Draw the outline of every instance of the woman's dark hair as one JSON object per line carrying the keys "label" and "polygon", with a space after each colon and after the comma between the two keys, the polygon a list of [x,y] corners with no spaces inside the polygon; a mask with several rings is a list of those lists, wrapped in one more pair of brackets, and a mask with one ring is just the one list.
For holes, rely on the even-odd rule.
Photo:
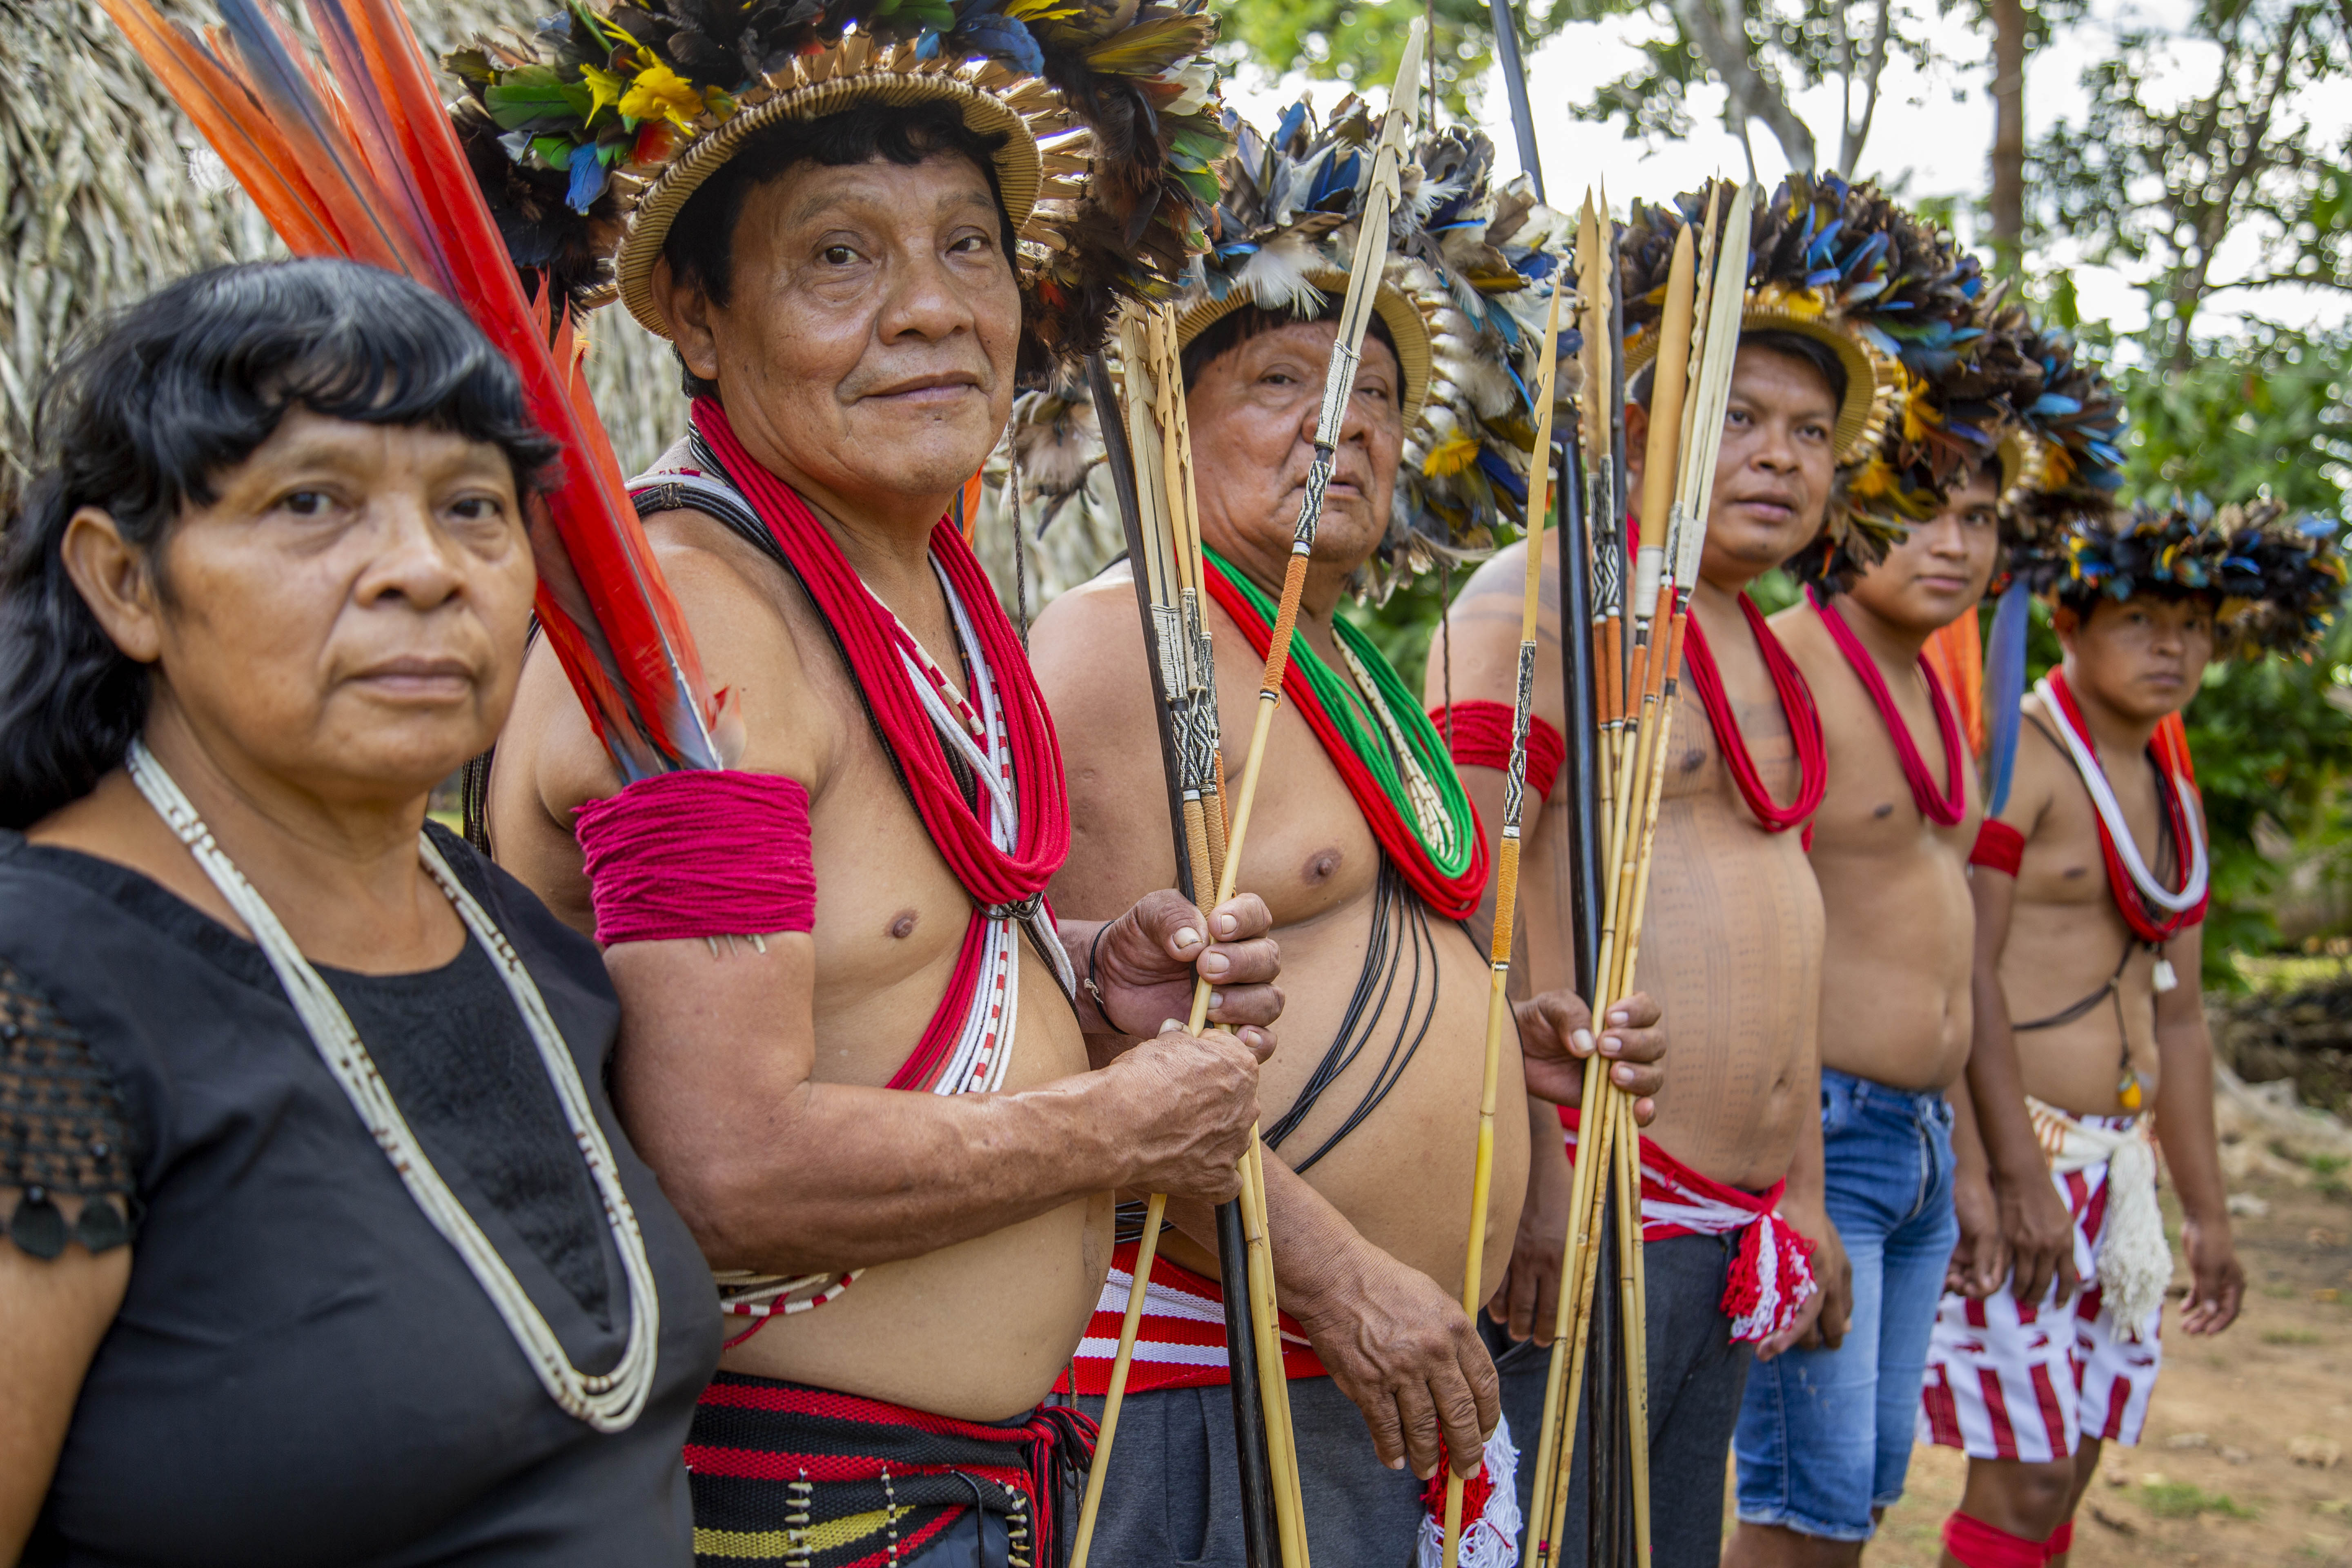
{"label": "woman's dark hair", "polygon": [[[746,199],[754,191],[804,163],[840,168],[880,160],[911,168],[937,155],[962,155],[981,170],[1000,212],[1002,249],[1010,266],[1016,257],[1016,235],[1003,206],[995,161],[1005,137],[969,129],[955,105],[937,100],[908,108],[869,102],[812,121],[784,120],[749,135],[740,148],[701,184],[676,215],[661,252],[677,281],[697,283],[712,303],[724,307],[731,297],[734,239]],[[687,369],[680,356],[682,388],[688,397],[717,396],[717,386]]]}
{"label": "woman's dark hair", "polygon": [[[1326,295],[1324,308],[1310,316],[1271,310],[1255,305],[1239,308],[1218,319],[1185,346],[1179,360],[1183,384],[1189,394],[1208,366],[1228,352],[1261,335],[1293,324],[1338,321],[1344,310],[1344,300]],[[1402,361],[1392,334],[1384,319],[1375,311],[1369,324],[1368,336],[1386,345],[1402,373]],[[1395,394],[1401,406],[1407,392],[1401,378]]]}
{"label": "woman's dark hair", "polygon": [[[1830,347],[1806,333],[1777,329],[1744,330],[1738,342],[1741,349],[1756,348],[1806,363],[1822,376],[1829,389],[1832,403],[1843,406],[1849,384],[1849,374],[1845,365]],[[1654,384],[1655,359],[1634,374],[1627,392],[1632,402],[1646,410],[1649,406]]]}
{"label": "woman's dark hair", "polygon": [[0,551],[0,826],[20,830],[85,795],[121,762],[145,723],[151,686],[149,668],[123,655],[107,636],[66,573],[59,550],[70,519],[84,506],[108,511],[124,540],[143,552],[160,593],[169,594],[160,547],[186,508],[212,505],[219,476],[250,458],[297,405],[328,417],[367,424],[427,426],[502,448],[525,495],[539,489],[560,449],[530,421],[518,373],[460,310],[413,281],[352,262],[317,259],[226,267],[181,279],[89,330],[46,381],[35,408],[36,477],[9,503]]}

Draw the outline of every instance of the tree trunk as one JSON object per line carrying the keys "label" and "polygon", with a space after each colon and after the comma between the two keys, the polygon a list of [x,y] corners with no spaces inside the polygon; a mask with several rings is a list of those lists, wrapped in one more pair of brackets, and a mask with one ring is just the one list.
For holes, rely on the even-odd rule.
{"label": "tree trunk", "polygon": [[2021,273],[2024,228],[2024,168],[2026,142],[2023,120],[2023,93],[2026,50],[2026,20],[2022,0],[1992,0],[1990,10],[1994,29],[1992,95],[1996,113],[1990,161],[1990,208],[1992,237],[1998,268],[2012,277]]}
{"label": "tree trunk", "polygon": [[1728,16],[1719,16],[1706,0],[1669,0],[1684,31],[1727,89],[1735,114],[1763,120],[1794,171],[1811,173],[1817,157],[1812,132],[1795,113],[1779,82],[1758,68],[1745,28],[1744,8],[1737,4],[1727,6]]}

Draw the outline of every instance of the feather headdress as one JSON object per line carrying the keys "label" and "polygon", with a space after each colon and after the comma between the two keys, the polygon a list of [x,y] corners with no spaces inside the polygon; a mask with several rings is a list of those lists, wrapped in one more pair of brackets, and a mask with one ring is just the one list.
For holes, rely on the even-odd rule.
{"label": "feather headdress", "polygon": [[[1790,175],[1755,212],[1743,331],[1789,331],[1829,348],[1847,372],[1836,434],[1838,458],[1851,463],[1884,425],[1901,385],[1948,370],[1978,333],[1974,310],[1985,285],[1980,266],[1937,231],[1894,204],[1872,184],[1853,185],[1833,174]],[[1704,214],[1713,184],[1659,205],[1634,203],[1620,235],[1620,292],[1625,302],[1625,365],[1635,373],[1655,358],[1673,248],[1680,230]]]}
{"label": "feather headdress", "polygon": [[2050,341],[2033,326],[2024,307],[2002,302],[1997,287],[1978,302],[1971,332],[1924,375],[1902,372],[1889,416],[1874,440],[1841,469],[1835,505],[1843,517],[1787,564],[1799,580],[1826,591],[1842,591],[1910,526],[1934,517],[1971,476],[1992,470],[2001,501],[2002,543],[2016,544],[2015,519],[2034,479],[2031,456],[2040,446],[2032,432],[2067,403],[2046,394],[2049,372],[2044,352]]}
{"label": "feather headdress", "polygon": [[2021,383],[2012,433],[2003,441],[2005,543],[2024,548],[2054,532],[2105,519],[2116,509],[2123,481],[2125,411],[2119,392],[2067,333],[2036,328],[2018,335],[2018,349],[2034,375],[2029,399]]}
{"label": "feather headdress", "polygon": [[2261,500],[2216,508],[2206,497],[2196,494],[2164,506],[2079,518],[2021,555],[2015,567],[2020,581],[2060,605],[2082,610],[2101,598],[2122,601],[2155,587],[2208,593],[2216,599],[2215,657],[2255,658],[2267,653],[2306,654],[2323,637],[2343,597],[2346,574],[2336,521],[2292,515],[2279,502]]}
{"label": "feather headdress", "polygon": [[2049,563],[2057,541],[2071,535],[2114,535],[2117,531],[2116,504],[2122,483],[2122,402],[2115,388],[2067,335],[2005,313],[1986,340],[1983,352],[2010,384],[2005,396],[2010,425],[1999,447],[2003,489],[2000,528],[2005,560],[1992,589],[1999,600],[1988,638],[1984,667],[1988,714],[1987,765],[1993,812],[2006,803],[2019,736],[2019,703],[2026,685],[2030,598],[2053,574]]}
{"label": "feather headdress", "polygon": [[1213,68],[1202,56],[1216,29],[1202,0],[642,0],[600,9],[573,0],[527,40],[480,43],[448,58],[470,91],[457,116],[470,161],[497,204],[510,249],[556,269],[586,303],[617,295],[648,330],[668,335],[650,280],[671,225],[698,187],[761,129],[868,104],[950,103],[971,130],[1003,139],[994,159],[999,195],[1018,237],[1024,310],[1021,373],[1033,381],[1100,344],[1121,299],[1164,298],[1177,287],[1217,187],[1212,167],[1226,150]]}
{"label": "feather headdress", "polygon": [[[1536,200],[1523,179],[1492,188],[1493,146],[1477,132],[1444,127],[1424,135],[1404,172],[1393,248],[1374,303],[1405,374],[1406,432],[1387,532],[1358,588],[1383,598],[1402,576],[1484,555],[1498,542],[1497,528],[1522,528],[1535,430],[1527,387],[1534,381],[1549,279],[1570,277],[1570,222]],[[1179,340],[1188,343],[1231,312],[1247,307],[1314,318],[1344,293],[1378,121],[1351,96],[1319,130],[1305,101],[1287,108],[1269,136],[1237,120],[1229,121],[1235,150],[1219,167],[1223,187],[1210,225],[1212,242],[1180,304]],[[1100,438],[1083,382],[1066,376],[1016,403],[1010,437],[1024,491],[1039,503],[1040,530],[1073,499],[1095,505],[1085,480],[1100,457]]]}
{"label": "feather headdress", "polygon": [[[1494,146],[1476,130],[1441,126],[1423,136],[1404,174],[1391,250],[1374,304],[1395,342],[1406,380],[1405,436],[1388,531],[1363,586],[1382,597],[1401,576],[1480,556],[1496,545],[1498,527],[1523,528],[1536,422],[1529,400],[1550,287],[1568,286],[1571,221],[1537,201],[1524,178],[1493,185]],[[1187,342],[1241,307],[1313,317],[1345,290],[1378,122],[1360,100],[1349,97],[1320,129],[1306,101],[1286,108],[1269,136],[1235,121],[1235,151],[1223,163],[1212,240],[1179,316],[1179,337]]]}

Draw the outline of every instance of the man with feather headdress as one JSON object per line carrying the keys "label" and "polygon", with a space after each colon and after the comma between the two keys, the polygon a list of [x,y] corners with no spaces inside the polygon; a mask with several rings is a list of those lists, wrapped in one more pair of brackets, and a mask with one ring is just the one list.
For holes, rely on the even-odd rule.
{"label": "man with feather headdress", "polygon": [[[1643,1140],[1652,1493],[1684,1504],[1653,1514],[1653,1550],[1663,1565],[1717,1562],[1724,1462],[1751,1372],[1802,1344],[1839,1344],[1850,1309],[1837,1231],[1824,1208],[1816,1028],[1824,948],[1819,891],[1802,845],[1828,780],[1810,686],[1744,589],[1823,529],[1840,469],[1874,444],[1901,344],[1889,333],[1920,319],[1933,339],[1966,304],[1921,289],[1910,262],[1924,237],[1874,190],[1794,175],[1757,209],[1742,326],[1680,678],[1709,721],[1675,725],[1637,983],[1658,993],[1677,1036],[1660,1120]],[[1619,292],[1625,302],[1628,457],[1640,475],[1669,262],[1677,236],[1707,207],[1706,190],[1654,207],[1637,202],[1621,232]],[[1433,687],[1450,655],[1457,714],[1465,694],[1507,715],[1515,677],[1517,583],[1526,564],[1516,545],[1479,571],[1447,617],[1445,647],[1432,655]],[[1567,1206],[1566,1191],[1531,1194],[1500,1316],[1515,1337],[1549,1336]],[[1569,962],[1565,879],[1522,881],[1524,922],[1538,984]],[[1546,563],[1549,658],[1538,658],[1535,710],[1546,726],[1564,724],[1555,563]],[[1503,756],[1489,738],[1457,729],[1455,752],[1481,801],[1501,798]],[[1565,868],[1571,826],[1564,795],[1526,825],[1534,855]],[[1544,1363],[1529,1355],[1506,1379],[1512,1410],[1540,1410]],[[1563,1541],[1572,1562],[1586,1533],[1572,1513]]]}
{"label": "man with feather headdress", "polygon": [[[1266,1187],[1308,1539],[1319,1559],[1371,1565],[1437,1561],[1443,1465],[1466,1476],[1465,1563],[1507,1563],[1517,1536],[1509,1439],[1499,1426],[1493,1366],[1457,1297],[1483,1067],[1488,961],[1461,929],[1487,881],[1481,829],[1433,726],[1378,648],[1341,614],[1340,600],[1486,544],[1523,502],[1533,431],[1519,384],[1533,382],[1544,280],[1564,281],[1562,224],[1518,187],[1490,190],[1485,137],[1449,129],[1424,137],[1405,176],[1396,256],[1388,262],[1341,433],[1237,885],[1264,892],[1283,947],[1286,1047],[1264,1079]],[[1351,99],[1320,129],[1301,103],[1264,136],[1238,127],[1203,279],[1180,300],[1177,322],[1223,714],[1250,711],[1297,516],[1371,158],[1372,116]],[[1142,1329],[1097,1545],[1112,1562],[1240,1563],[1242,1540],[1205,1479],[1227,1421],[1222,1347],[1202,1346],[1198,1303],[1220,1299],[1210,1215],[1180,1203],[1148,1284]],[[1055,600],[1034,637],[1041,679],[1066,728],[1076,850],[1054,889],[1072,911],[1112,911],[1171,874],[1148,668],[1129,578],[1118,568]],[[1518,1008],[1520,1052],[1506,1053],[1505,1103],[1521,1105],[1528,1086],[1572,1100],[1592,1032],[1581,1002],[1555,991]],[[1498,1130],[1490,1258],[1502,1258],[1530,1155],[1562,1163],[1558,1141],[1531,1145],[1516,1114]],[[1655,1011],[1637,996],[1601,1047],[1633,1093],[1654,1089]],[[1127,1292],[1116,1284],[1102,1300],[1097,1335],[1115,1335]],[[1081,1392],[1103,1387],[1106,1356],[1077,1364]]]}
{"label": "man with feather headdress", "polygon": [[2035,1153],[1996,1179],[2052,1192],[2068,1219],[2066,1265],[2045,1282],[1974,1299],[1948,1293],[1938,1316],[1918,1421],[1921,1437],[1969,1453],[1968,1488],[1944,1529],[1945,1563],[1969,1568],[2063,1563],[2070,1556],[2074,1513],[2108,1442],[2137,1443],[2162,1357],[2158,1328],[2172,1262],[2157,1203],[2151,1123],[2179,1197],[2190,1282],[2179,1326],[2190,1334],[2218,1333],[2236,1317],[2244,1280],[2232,1247],[2211,1111],[2211,1054],[2199,981],[2209,864],[2205,823],[2178,715],[2214,657],[2296,654],[2312,647],[2343,596],[2343,566],[2329,522],[2299,523],[2268,501],[2216,510],[2203,499],[2119,515],[2089,486],[2063,430],[2033,442],[2021,511],[2072,514],[2021,548],[2011,564],[2021,592],[2047,595],[2064,656],[2031,693],[1990,691],[2033,732],[1994,756],[1997,803],[1976,846],[1976,1037],[1975,1098],[1982,1123],[2022,1122]]}
{"label": "man with feather headdress", "polygon": [[1999,547],[2000,442],[2015,356],[1997,332],[1979,266],[1939,234],[1889,207],[1887,231],[1916,308],[1890,320],[1881,337],[1895,395],[1886,425],[1844,469],[1832,523],[1794,562],[1806,595],[1770,622],[1801,668],[1822,719],[1827,781],[1808,851],[1822,890],[1827,947],[1820,1018],[1825,1199],[1852,1268],[1852,1329],[1843,1346],[1798,1349],[1751,1379],[1739,1429],[1739,1527],[1727,1555],[1739,1563],[1853,1561],[1903,1489],[1911,1451],[1911,1410],[1937,1304],[1956,1255],[1982,1258],[1995,1250],[1992,1206],[1956,1106],[1947,1095],[1969,1063],[1972,911],[1966,865],[1982,799],[1958,708],[1924,650],[1943,628],[1973,611],[1993,576]]}
{"label": "man with feather headdress", "polygon": [[[947,511],[1000,435],[1015,384],[1094,346],[1119,300],[1165,289],[1196,244],[1208,160],[1223,149],[1198,0],[1088,6],[646,0],[603,14],[575,5],[524,50],[488,46],[457,57],[473,94],[461,117],[478,177],[505,208],[509,247],[608,293],[677,349],[692,432],[632,489],[713,683],[730,690],[726,769],[620,778],[550,658],[535,656],[487,784],[488,824],[499,858],[604,944],[625,1014],[614,1089],[625,1122],[718,1271],[730,1347],[687,1446],[701,1559],[828,1564],[1054,1562],[1062,1489],[1091,1445],[1091,1424],[1042,1400],[1084,1331],[1108,1260],[1111,1190],[1144,1186],[1212,1202],[1231,1196],[1278,1000],[1262,905],[1242,899],[1207,915],[1163,890],[1095,922],[1057,922],[1044,896],[1068,835],[1058,742],[1013,629]],[[1107,1020],[1177,1015],[1200,965],[1221,982],[1215,1029],[1128,1043]]]}

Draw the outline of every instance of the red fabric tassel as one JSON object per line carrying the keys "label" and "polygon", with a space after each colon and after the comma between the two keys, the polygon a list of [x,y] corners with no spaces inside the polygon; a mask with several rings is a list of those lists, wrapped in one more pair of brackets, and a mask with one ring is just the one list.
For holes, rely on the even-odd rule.
{"label": "red fabric tassel", "polygon": [[2073,1519],[2069,1518],[2056,1528],[2044,1544],[2042,1561],[2046,1563],[2070,1552],[2074,1531]]}
{"label": "red fabric tassel", "polygon": [[[1477,1473],[1465,1479],[1460,1521],[1465,1531],[1485,1514],[1496,1489],[1488,1469],[1483,1463]],[[1439,1465],[1423,1489],[1422,1500],[1426,1514],[1443,1524],[1448,1479],[1452,1472],[1450,1449],[1442,1437]]]}
{"label": "red fabric tassel", "polygon": [[[1444,734],[1451,725],[1451,754],[1457,763],[1507,771],[1516,712],[1514,706],[1481,700],[1465,700],[1430,710],[1431,721]],[[1530,796],[1538,801],[1548,798],[1565,758],[1565,743],[1559,731],[1539,716],[1530,715],[1525,777]]]}

